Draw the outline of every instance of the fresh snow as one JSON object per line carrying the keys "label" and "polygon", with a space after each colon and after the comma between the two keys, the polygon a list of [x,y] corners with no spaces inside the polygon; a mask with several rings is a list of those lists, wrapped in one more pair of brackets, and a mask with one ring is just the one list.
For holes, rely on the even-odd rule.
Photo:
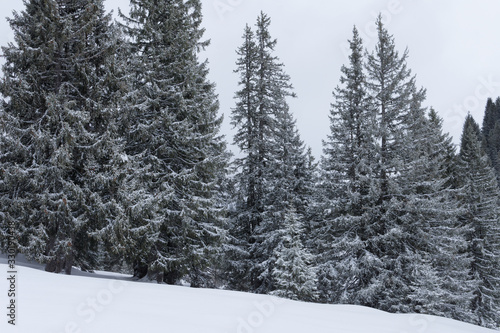
{"label": "fresh snow", "polygon": [[[419,315],[396,315],[364,307],[344,305],[325,305],[291,301],[269,296],[219,290],[201,289],[136,282],[126,275],[102,272],[94,274],[75,271],[72,276],[44,272],[34,264],[17,267],[17,293],[16,326],[8,325],[6,313],[8,282],[5,277],[0,279],[0,290],[3,312],[0,332],[46,333],[153,332],[192,333],[265,333],[302,333],[306,332],[323,333],[486,333],[495,331],[443,318]],[[4,256],[0,260],[0,271],[6,276],[8,269]]]}

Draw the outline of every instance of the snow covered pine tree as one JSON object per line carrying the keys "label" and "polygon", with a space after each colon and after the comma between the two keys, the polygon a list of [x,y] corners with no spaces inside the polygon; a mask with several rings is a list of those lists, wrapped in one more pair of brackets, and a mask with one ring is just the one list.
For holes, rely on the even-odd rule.
{"label": "snow covered pine tree", "polygon": [[362,41],[355,26],[350,44],[351,52],[349,58],[349,67],[342,66],[340,84],[334,91],[333,95],[335,100],[330,110],[330,133],[328,140],[323,142],[324,152],[321,163],[321,176],[318,194],[318,210],[313,229],[313,236],[319,268],[318,273],[320,300],[328,303],[339,302],[344,303],[365,304],[361,298],[377,270],[372,266],[381,264],[365,247],[369,238],[373,212],[376,206],[379,191],[376,186],[375,179],[375,112],[369,101],[366,89],[366,79],[364,71],[363,50]]}
{"label": "snow covered pine tree", "polygon": [[304,247],[302,239],[303,229],[302,224],[294,209],[292,208],[285,212],[282,218],[284,219],[282,228],[279,237],[280,241],[274,251],[275,262],[272,269],[273,289],[270,294],[294,300],[309,301],[309,302],[316,301],[318,296],[317,287],[316,271],[314,265],[314,256]]}
{"label": "snow covered pine tree", "polygon": [[122,16],[128,24],[125,29],[130,40],[129,77],[130,92],[128,96],[126,151],[130,165],[126,186],[128,193],[125,204],[129,221],[129,235],[126,258],[134,267],[136,276],[142,277],[147,273],[151,279],[171,284],[186,280],[193,286],[203,286],[214,285],[211,269],[220,245],[222,230],[221,206],[219,200],[219,186],[225,175],[228,156],[223,139],[218,133],[222,119],[217,115],[218,103],[213,84],[207,80],[207,62],[199,62],[198,53],[210,43],[201,40],[204,31],[201,27],[201,1],[167,0],[131,0],[130,17]]}
{"label": "snow covered pine tree", "polygon": [[500,150],[500,96],[494,103],[492,99],[488,99],[486,104],[482,127],[481,131],[482,137],[482,141],[483,147],[488,155],[491,161],[491,163],[496,172],[497,180],[500,180],[500,162],[499,158]]}
{"label": "snow covered pine tree", "polygon": [[499,199],[499,191],[495,173],[487,154],[482,148],[479,127],[470,114],[466,118],[462,134],[458,168],[459,184],[462,189],[460,197],[464,210],[461,216],[461,221],[463,225],[470,228],[470,233],[468,234],[469,250],[472,260],[469,277],[473,286],[473,297],[471,302],[472,316],[472,323],[491,328],[496,328],[500,325],[498,315],[500,311],[500,222]]}
{"label": "snow covered pine tree", "polygon": [[113,198],[120,161],[119,143],[113,125],[117,113],[118,81],[112,69],[118,42],[109,15],[105,14],[102,0],[28,0],[24,11],[15,14],[10,23],[14,31],[15,43],[3,48],[6,63],[3,67],[4,74],[0,86],[4,100],[1,116],[2,134],[0,143],[2,151],[1,160],[2,179],[0,183],[2,223],[14,223],[19,233],[19,250],[29,257],[46,264],[46,271],[70,273],[72,264],[87,269],[95,268],[99,255],[97,234],[111,221],[120,220],[120,206]]}
{"label": "snow covered pine tree", "polygon": [[[451,185],[448,163],[453,154],[448,137],[442,134],[439,120],[431,111],[429,120],[421,104],[425,98],[425,90],[416,88],[415,81],[406,65],[407,51],[400,57],[396,50],[393,37],[388,34],[379,17],[377,23],[379,40],[375,52],[367,55],[367,64],[363,62],[361,41],[355,28],[351,44],[350,66],[342,68],[341,86],[335,90],[331,114],[331,135],[325,144],[320,191],[320,214],[314,231],[320,268],[318,273],[320,300],[326,302],[341,302],[365,305],[393,312],[423,312],[451,316],[465,315],[459,298],[467,296],[466,280],[464,273],[468,264],[468,256],[458,255],[465,245],[464,229],[457,228],[458,203],[453,192],[447,188]],[[444,276],[453,276],[454,283],[446,284]],[[441,300],[436,299],[434,295],[443,295]]]}
{"label": "snow covered pine tree", "polygon": [[228,260],[232,277],[229,282],[232,288],[263,293],[271,292],[274,288],[272,272],[275,260],[274,251],[280,240],[280,231],[286,211],[293,208],[302,220],[305,213],[312,187],[311,166],[303,143],[300,139],[287,103],[286,98],[294,95],[291,91],[290,78],[283,70],[283,66],[273,54],[276,42],[269,34],[270,18],[262,12],[257,21],[255,34],[247,25],[243,37],[244,43],[237,51],[239,55],[236,72],[240,74],[240,89],[236,94],[236,106],[232,113],[232,123],[238,130],[234,140],[245,155],[235,161],[239,191],[239,195],[234,206],[231,225],[232,245],[228,247]]}

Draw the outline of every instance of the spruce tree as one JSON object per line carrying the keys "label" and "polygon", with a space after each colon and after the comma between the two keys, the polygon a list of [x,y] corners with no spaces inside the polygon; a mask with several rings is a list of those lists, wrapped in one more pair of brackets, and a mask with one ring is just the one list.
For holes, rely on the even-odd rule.
{"label": "spruce tree", "polygon": [[273,55],[277,40],[271,38],[269,31],[270,18],[262,12],[257,21],[255,33],[249,26],[245,28],[243,45],[237,51],[239,57],[236,71],[240,76],[239,84],[241,88],[236,94],[236,106],[232,113],[232,123],[238,130],[234,140],[244,155],[235,161],[239,193],[232,214],[232,245],[228,249],[230,271],[234,272],[233,279],[230,285],[234,288],[265,293],[273,290],[272,268],[275,260],[273,253],[280,239],[279,232],[284,210],[292,204],[302,212],[306,209],[310,184],[306,152],[295,127],[295,123],[290,113],[286,99],[293,95],[289,76],[284,73],[283,66],[277,57]]}
{"label": "spruce tree", "polygon": [[500,96],[494,103],[490,97],[487,101],[481,130],[482,138],[482,145],[490,159],[492,167],[495,169],[497,180],[500,180],[500,165],[499,161],[500,147]]}
{"label": "spruce tree", "polygon": [[261,207],[260,222],[253,228],[252,241],[249,248],[249,252],[253,262],[250,271],[252,281],[255,292],[266,293],[273,289],[273,284],[271,274],[273,263],[272,255],[279,239],[278,234],[279,224],[275,217],[274,213],[280,211],[281,207],[275,206],[274,193],[277,179],[275,171],[280,164],[278,153],[279,145],[282,144],[280,134],[276,134],[281,114],[287,111],[286,96],[293,96],[292,89],[289,76],[283,72],[283,66],[273,54],[278,40],[271,38],[269,29],[271,22],[270,18],[262,12],[257,20],[255,36],[257,69],[255,83],[255,95],[257,100],[256,113],[257,140],[256,145],[257,152],[256,157],[258,167],[256,177],[261,180],[257,191],[260,195],[260,203]]}
{"label": "spruce tree", "polygon": [[324,302],[346,302],[358,304],[364,303],[360,296],[372,280],[372,274],[376,274],[375,266],[380,264],[366,248],[365,243],[370,237],[370,225],[377,198],[377,188],[374,182],[375,148],[374,132],[375,116],[366,91],[366,79],[364,71],[363,50],[362,41],[355,27],[350,45],[351,51],[349,67],[342,66],[340,84],[333,93],[334,99],[330,113],[330,135],[324,143],[324,156],[321,163],[322,169],[320,184],[319,211],[315,219],[314,235],[319,266],[318,276],[319,282],[320,300]]}
{"label": "spruce tree", "polygon": [[[470,319],[470,312],[466,305],[471,298],[470,287],[467,276],[467,268],[471,261],[466,252],[467,245],[465,236],[468,229],[457,224],[457,216],[461,213],[457,199],[458,191],[451,189],[450,162],[453,158],[453,148],[450,137],[442,132],[442,121],[432,109],[427,117],[425,109],[421,105],[423,98],[423,91],[416,91],[406,122],[408,126],[405,136],[405,152],[401,169],[401,200],[395,213],[398,217],[400,227],[407,235],[403,238],[405,247],[399,256],[398,261],[406,264],[406,269],[400,273],[405,284],[409,286],[407,293],[400,296],[412,300],[407,304],[402,303],[397,311],[427,313],[466,321]],[[404,267],[402,263],[398,267]]]}
{"label": "spruce tree", "polygon": [[267,196],[265,202],[266,206],[263,216],[263,222],[256,230],[256,236],[259,244],[256,251],[267,250],[263,256],[268,257],[258,266],[263,270],[259,278],[269,286],[267,291],[275,289],[276,282],[273,275],[274,266],[277,259],[275,255],[276,248],[282,241],[283,233],[279,232],[284,228],[283,223],[287,220],[283,217],[288,215],[290,209],[295,217],[302,226],[307,218],[312,188],[310,170],[308,166],[308,159],[304,145],[296,128],[296,124],[285,102],[283,102],[283,109],[276,115],[275,142],[273,154],[275,156],[274,167],[270,169]]}
{"label": "spruce tree", "polygon": [[468,236],[469,251],[472,257],[472,262],[470,268],[470,282],[475,285],[471,307],[473,314],[473,323],[492,328],[499,327],[498,314],[500,310],[500,240],[498,236],[500,232],[500,219],[498,207],[498,186],[494,171],[491,167],[488,156],[482,148],[478,131],[479,127],[469,113],[464,124],[459,157],[459,165],[458,169],[460,184],[463,188],[461,199],[464,211],[461,217],[462,224],[470,228]]}
{"label": "spruce tree", "polygon": [[[486,137],[483,133],[483,142],[488,142],[485,144],[483,146],[487,153],[490,159],[492,167],[494,168],[496,176],[498,182],[500,179],[500,120],[500,116],[499,119],[495,124],[493,128]],[[500,110],[500,101],[497,101],[499,110]]]}
{"label": "spruce tree", "polygon": [[488,98],[485,109],[483,120],[482,128],[481,130],[484,137],[489,137],[490,132],[493,130],[498,119],[498,116],[495,104],[491,98]]}
{"label": "spruce tree", "polygon": [[263,178],[256,175],[263,173],[259,170],[257,142],[259,135],[257,134],[259,129],[257,116],[256,81],[257,64],[256,60],[257,52],[254,32],[247,24],[243,37],[243,45],[237,49],[238,56],[236,73],[240,75],[239,82],[240,90],[235,93],[236,105],[232,112],[232,126],[239,128],[233,140],[244,154],[242,158],[236,158],[233,164],[236,169],[236,179],[237,195],[234,201],[234,207],[231,211],[230,234],[231,238],[227,245],[226,252],[227,270],[229,274],[228,281],[232,289],[241,290],[252,290],[251,277],[247,275],[251,265],[249,254],[249,246],[254,229],[260,223],[263,210],[262,203],[262,184]]}
{"label": "spruce tree", "polygon": [[269,293],[273,295],[294,300],[313,301],[317,300],[317,283],[315,270],[313,266],[314,261],[313,256],[304,246],[301,238],[303,231],[301,222],[294,209],[290,208],[281,216],[284,220],[280,232],[280,240],[274,251],[275,262],[272,271],[272,277],[274,281],[274,289]]}
{"label": "spruce tree", "polygon": [[370,282],[369,293],[365,295],[367,304],[388,311],[403,311],[407,304],[402,302],[409,293],[408,273],[411,269],[411,257],[415,254],[411,252],[409,226],[404,220],[404,179],[405,157],[405,140],[408,123],[413,99],[422,99],[421,93],[415,88],[415,79],[407,67],[408,49],[401,56],[396,49],[394,39],[383,25],[381,16],[377,19],[378,39],[375,51],[367,55],[367,91],[370,96],[370,102],[376,110],[376,126],[374,136],[378,145],[376,152],[376,162],[374,167],[377,192],[377,210],[372,212],[373,223],[369,224],[372,234],[368,243],[368,252],[380,261]]}
{"label": "spruce tree", "polygon": [[[377,154],[376,175],[379,191],[376,215],[372,227],[375,232],[369,243],[369,251],[382,261],[382,266],[375,279],[372,297],[380,309],[393,312],[425,312],[467,320],[468,312],[464,305],[469,297],[467,282],[464,273],[469,262],[467,255],[463,255],[465,244],[464,235],[466,228],[457,227],[456,219],[459,212],[455,194],[448,189],[450,148],[438,125],[430,122],[422,105],[425,100],[425,90],[416,88],[415,78],[406,66],[407,50],[400,56],[396,50],[393,37],[388,34],[379,17],[378,24],[379,40],[374,53],[369,55],[366,68],[368,75],[368,90],[377,112],[377,125],[375,137],[380,144]],[[425,298],[436,294],[442,295],[440,300]]]}
{"label": "spruce tree", "polygon": [[[320,267],[318,273],[320,300],[327,302],[342,302],[369,306],[392,312],[422,312],[467,318],[467,310],[461,307],[468,294],[464,273],[469,262],[467,255],[461,255],[466,244],[463,236],[466,228],[459,228],[455,222],[459,211],[455,193],[448,188],[453,182],[450,175],[453,169],[447,165],[454,155],[449,138],[442,134],[439,121],[434,113],[432,121],[426,116],[426,110],[422,105],[425,98],[425,90],[416,88],[415,80],[406,64],[407,50],[400,56],[395,47],[394,38],[388,34],[379,17],[377,22],[379,39],[375,51],[368,55],[364,66],[361,41],[355,28],[351,48],[350,66],[342,68],[341,86],[335,90],[331,114],[331,135],[325,144],[319,206],[321,214],[317,214],[315,236]],[[441,295],[443,299],[432,298],[431,295]],[[450,258],[456,260],[452,266]],[[445,276],[453,277],[450,282]]]}
{"label": "spruce tree", "polygon": [[166,0],[158,1],[141,1],[131,0],[130,18],[124,17],[128,24],[125,28],[130,40],[129,80],[130,92],[128,96],[126,152],[130,162],[129,174],[126,181],[129,194],[126,199],[127,213],[129,220],[129,241],[127,259],[133,265],[137,276],[142,277],[147,273],[150,279],[173,284],[185,279],[193,286],[213,285],[211,273],[222,234],[222,215],[219,197],[219,187],[223,179],[228,156],[225,149],[225,143],[219,133],[222,118],[217,115],[218,103],[213,84],[207,78],[208,73],[207,62],[200,62],[197,54],[210,43],[203,40],[201,1]]}
{"label": "spruce tree", "polygon": [[[398,171],[400,159],[400,153],[403,149],[401,140],[404,128],[404,116],[408,111],[411,103],[412,93],[415,89],[415,78],[407,67],[408,49],[400,56],[395,45],[394,38],[383,25],[380,15],[377,21],[378,41],[374,52],[368,54],[366,67],[367,73],[367,83],[368,93],[371,97],[371,102],[376,109],[378,125],[376,131],[376,138],[381,142],[378,151],[378,163],[377,178],[380,183],[381,194],[379,199],[381,203],[390,201],[393,194],[397,190],[393,182],[394,176]],[[388,230],[381,220],[380,230]]]}
{"label": "spruce tree", "polygon": [[98,234],[110,224],[122,218],[122,211],[113,191],[120,180],[120,139],[115,131],[118,100],[120,93],[117,74],[114,69],[118,40],[109,15],[105,13],[102,0],[33,0],[25,2],[26,8],[9,20],[16,40],[3,49],[6,62],[3,68],[4,75],[0,85],[1,92],[4,97],[2,116],[2,157],[2,181],[0,185],[2,212],[2,222],[14,223],[19,233],[19,250],[29,257],[46,264],[46,270],[56,272],[63,270],[69,274],[73,264],[85,269],[94,269],[98,264]]}

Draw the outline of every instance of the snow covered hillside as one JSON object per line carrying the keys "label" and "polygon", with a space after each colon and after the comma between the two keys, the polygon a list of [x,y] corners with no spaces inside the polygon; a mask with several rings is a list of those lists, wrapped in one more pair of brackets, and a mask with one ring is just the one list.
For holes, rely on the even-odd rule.
{"label": "snow covered hillside", "polygon": [[[226,291],[202,289],[134,282],[129,277],[104,272],[91,276],[70,276],[47,273],[35,268],[17,266],[16,326],[8,325],[6,314],[8,280],[2,276],[0,287],[3,312],[0,332],[46,333],[153,332],[194,333],[259,333],[269,332],[304,333],[308,332],[321,333],[440,333],[485,333],[494,331],[447,319],[418,315],[396,315],[362,307],[312,304],[285,300],[267,296]],[[4,258],[0,258],[0,271],[7,275],[8,267]]]}

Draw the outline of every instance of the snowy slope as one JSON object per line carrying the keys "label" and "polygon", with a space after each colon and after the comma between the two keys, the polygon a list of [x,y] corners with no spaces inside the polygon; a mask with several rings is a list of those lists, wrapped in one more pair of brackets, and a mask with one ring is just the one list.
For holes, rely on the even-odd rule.
{"label": "snowy slope", "polygon": [[87,276],[69,276],[52,274],[30,267],[17,267],[17,326],[7,324],[8,287],[6,277],[8,268],[4,260],[0,260],[1,281],[0,286],[0,299],[2,311],[0,332],[46,333],[153,332],[192,333],[221,333],[225,332],[244,333],[282,332],[291,333],[436,333],[485,333],[493,331],[447,319],[417,315],[396,315],[361,307],[312,304],[282,300],[274,297],[226,291],[201,289],[134,282],[128,277],[112,274],[98,274],[98,279]]}

